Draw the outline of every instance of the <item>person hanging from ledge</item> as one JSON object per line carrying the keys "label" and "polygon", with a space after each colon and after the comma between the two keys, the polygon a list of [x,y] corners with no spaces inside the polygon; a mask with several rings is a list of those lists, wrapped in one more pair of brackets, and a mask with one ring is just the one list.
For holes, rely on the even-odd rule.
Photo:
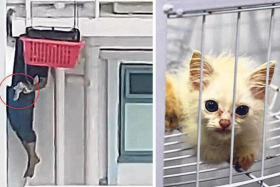
{"label": "person hanging from ledge", "polygon": [[[24,174],[24,178],[28,177],[32,178],[33,177],[36,165],[40,162],[40,160],[36,152],[36,147],[37,137],[35,132],[33,128],[33,120],[34,102],[36,94],[35,92],[39,89],[43,89],[47,85],[47,81],[49,68],[47,67],[32,66],[25,64],[24,60],[23,47],[23,42],[18,38],[16,38],[15,47],[15,52],[13,73],[23,73],[28,75],[34,78],[34,79],[24,75],[16,75],[12,76],[12,80],[11,84],[7,88],[7,116],[9,120],[11,126],[14,131],[21,142],[28,156],[28,160],[26,169]],[[34,81],[35,79],[38,83],[38,87]],[[32,106],[25,108],[30,105]]]}

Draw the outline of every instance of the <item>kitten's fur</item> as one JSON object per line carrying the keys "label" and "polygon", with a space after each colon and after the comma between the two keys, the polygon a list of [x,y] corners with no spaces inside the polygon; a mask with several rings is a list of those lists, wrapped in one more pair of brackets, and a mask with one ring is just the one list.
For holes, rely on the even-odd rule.
{"label": "kitten's fur", "polygon": [[[223,129],[219,123],[220,119],[228,120],[232,123],[232,107],[233,95],[234,67],[235,61],[234,56],[222,54],[218,57],[206,56],[204,58],[202,108],[201,139],[201,159],[211,164],[217,164],[225,161],[229,161],[230,155],[230,150],[231,132],[232,124],[226,129],[229,131],[216,132]],[[236,108],[241,105],[245,105],[249,107],[249,111],[247,115],[243,116],[236,115],[235,124],[234,164],[246,170],[250,167],[256,158],[259,158],[262,148],[262,136],[263,114],[267,64],[265,63],[253,71],[250,71],[250,63],[254,63],[250,58],[242,57],[238,57],[238,64],[236,90]],[[194,51],[185,71],[180,72],[175,76],[167,74],[166,83],[166,112],[165,123],[166,129],[175,129],[182,125],[183,130],[187,135],[187,144],[196,150],[197,144],[197,130],[199,94],[201,54],[197,51]],[[215,112],[206,111],[205,104],[206,100],[215,100],[218,104],[219,110]],[[269,85],[273,76],[275,67],[275,62],[270,62]]]}

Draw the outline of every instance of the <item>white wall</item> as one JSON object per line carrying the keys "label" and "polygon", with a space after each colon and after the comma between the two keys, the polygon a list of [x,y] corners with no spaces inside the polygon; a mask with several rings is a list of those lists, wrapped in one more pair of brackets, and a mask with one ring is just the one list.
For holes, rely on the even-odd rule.
{"label": "white wall", "polygon": [[[5,114],[6,116],[6,107],[5,105],[1,103],[0,110],[0,117],[1,119],[0,124],[1,140],[1,144],[0,146],[3,148],[0,154],[0,160],[1,158],[0,165],[1,170],[0,173],[0,178],[1,176],[0,182],[0,186],[5,187],[7,187],[7,161],[6,163],[7,155],[7,149],[5,148],[7,145],[6,121]],[[5,74],[5,57],[6,37],[6,32],[5,27],[2,26],[0,29],[1,44],[0,45],[0,62],[1,66],[0,71],[0,79],[2,80],[6,77]],[[0,18],[0,22],[1,26],[6,24],[6,20],[5,11],[6,0],[2,0],[4,1],[0,1],[0,11],[1,15]],[[0,87],[0,94],[4,101],[6,100],[6,92],[5,85],[4,83],[1,89]]]}
{"label": "white wall", "polygon": [[[84,89],[82,84],[76,83],[66,83],[65,100],[65,173],[65,185],[80,185],[84,184],[84,176],[85,172],[84,168],[85,146],[84,141],[85,136],[84,121]],[[54,184],[55,180],[54,166],[55,162],[54,141],[54,81],[49,73],[50,78],[47,87],[42,90],[38,101],[35,106],[35,122],[34,127],[38,136],[38,153],[41,158],[41,162],[37,167],[34,178],[29,181],[29,185],[49,185]],[[11,128],[9,126],[9,187],[20,187],[24,182],[22,178],[26,165],[25,164],[27,157],[23,148]],[[117,185],[152,185],[152,164],[119,164],[116,179]],[[107,92],[114,98],[112,107],[116,109],[118,101],[117,92],[118,94],[118,76],[119,68],[116,62],[114,66],[110,66],[113,70],[108,77],[109,81],[114,82],[114,86]],[[98,71],[97,79],[102,81],[106,87],[107,64],[99,64],[93,67]],[[83,58],[75,69],[66,72],[78,75],[84,75],[84,59]],[[95,120],[93,125],[97,125],[106,129],[107,124],[107,120],[99,117]],[[94,112],[101,112],[102,108],[107,106],[107,102],[100,102],[100,106],[94,109]],[[99,85],[94,90],[95,96],[99,97]],[[99,145],[106,146],[104,137],[100,139]],[[106,159],[108,155],[100,154],[101,160]],[[104,167],[99,175],[102,176],[107,169]],[[99,60],[99,63],[107,63],[107,60]],[[113,122],[116,127],[118,126],[116,118]],[[112,128],[109,133],[117,133],[118,129],[112,132]],[[108,115],[109,119],[112,119],[112,116]],[[148,55],[151,60],[151,53]],[[142,175],[135,175],[136,172]],[[96,84],[94,81],[92,84]]]}
{"label": "white wall", "polygon": [[[93,69],[90,73],[91,84],[95,84],[89,89],[92,94],[90,97],[95,106],[92,110],[92,115],[87,115],[93,126],[84,123],[84,98],[84,89],[81,83],[77,84],[73,83],[66,84],[65,99],[65,176],[65,185],[78,184],[83,184],[85,179],[85,172],[90,170],[95,176],[88,176],[86,180],[94,181],[94,183],[98,183],[98,179],[104,177],[104,173],[107,174],[106,162],[107,156],[106,151],[102,150],[107,144],[106,139],[106,135],[100,133],[101,127],[106,129],[107,122],[106,115],[106,102],[102,96],[104,90],[99,88],[101,84],[96,87],[96,81],[107,81],[104,76],[107,72],[105,67],[100,67],[104,65],[97,62],[95,57],[102,54],[94,54],[90,50],[86,56]],[[151,48],[152,24],[151,16],[143,19],[128,16],[126,17],[102,18],[94,19],[82,16],[79,21],[79,28],[83,36],[87,37],[88,41],[95,35],[93,42],[86,43],[91,47],[99,46],[101,42],[104,46],[111,48],[128,48],[132,46],[135,48]],[[54,170],[54,123],[53,104],[54,92],[54,82],[52,81],[41,93],[38,103],[36,103],[35,128],[38,135],[38,152],[42,159],[41,163],[38,165],[36,174],[34,179],[30,180],[30,185],[54,184],[55,175]],[[9,163],[10,167],[9,174],[10,174],[9,181],[10,186],[15,187],[19,186],[23,181],[19,180],[24,171],[26,156],[13,132],[9,129],[9,134],[10,158]],[[133,182],[140,184],[144,181],[143,184],[152,182],[151,174],[153,170],[150,163],[147,168],[144,163],[136,167],[129,164],[119,170],[124,175],[118,175],[117,184],[133,184]],[[47,16],[48,12],[55,17],[51,18],[33,18],[34,25],[68,26],[72,26],[73,18],[62,18],[59,10],[52,14],[52,10],[47,9],[43,9]],[[84,168],[84,158],[88,155],[84,155],[85,147],[84,143],[88,137],[84,127],[90,128],[92,132],[97,129],[98,138],[94,137],[94,143],[89,147],[99,151],[98,145],[100,146],[101,154],[93,158],[89,163],[89,167]],[[25,21],[23,17],[16,16],[13,23],[13,35],[17,36],[25,31]],[[68,73],[75,74],[84,75],[83,61],[73,70],[69,70]],[[148,176],[142,176],[137,178],[125,175],[139,169]],[[101,107],[103,112],[98,113]],[[41,10],[34,8],[35,12]],[[64,11],[69,13],[69,9]],[[37,119],[41,119],[39,123]],[[134,57],[134,54],[129,55]],[[96,140],[100,141],[97,144]],[[93,165],[97,167],[90,167]]]}

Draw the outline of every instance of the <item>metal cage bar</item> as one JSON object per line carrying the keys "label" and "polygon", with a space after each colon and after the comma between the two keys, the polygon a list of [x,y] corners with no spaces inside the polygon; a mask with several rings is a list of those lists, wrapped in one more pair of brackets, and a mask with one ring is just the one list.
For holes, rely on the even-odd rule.
{"label": "metal cage bar", "polygon": [[229,184],[232,184],[233,170],[233,158],[234,144],[235,126],[235,117],[236,99],[236,86],[237,76],[238,58],[238,54],[239,40],[240,22],[241,14],[239,11],[237,14],[236,30],[235,43],[235,58],[234,75],[233,92],[233,98],[232,115],[232,125],[231,140],[231,144],[230,161],[230,167],[229,180]]}
{"label": "metal cage bar", "polygon": [[211,0],[211,3],[209,3],[209,0],[196,0],[195,3],[192,1],[172,0],[168,1],[176,10],[178,9],[187,10],[188,12],[192,12],[196,11],[197,12],[201,12],[205,10],[227,9],[238,7],[249,7],[253,5],[256,6],[264,6],[275,3],[279,3],[279,1],[277,0],[245,0],[247,1],[239,0],[233,0],[235,1],[229,0]]}
{"label": "metal cage bar", "polygon": [[237,6],[234,8],[228,7],[224,8],[206,9],[202,11],[190,11],[190,9],[184,10],[181,8],[177,8],[176,10],[176,6],[172,5],[168,5],[172,8],[171,9],[168,14],[169,18],[188,17],[194,17],[206,15],[228,14],[231,13],[245,12],[261,10],[265,10],[274,8],[278,8],[280,7],[279,3],[280,3],[279,1],[276,1],[276,2],[268,4],[253,7],[251,6]]}
{"label": "metal cage bar", "polygon": [[[244,2],[244,6],[240,7],[229,7],[217,9],[200,9],[191,9],[184,10],[185,6],[178,6],[179,0],[176,0],[171,3],[164,6],[164,10],[168,18],[197,17],[202,15],[204,22],[207,15],[234,13],[238,13],[236,26],[235,49],[235,67],[233,93],[234,91],[233,105],[235,105],[236,79],[236,75],[238,60],[238,44],[241,12],[244,12],[260,10],[271,10],[270,24],[269,28],[268,51],[267,57],[268,61],[266,80],[264,114],[268,114],[268,107],[272,109],[275,104],[279,91],[278,86],[272,85],[268,85],[269,69],[269,64],[271,52],[271,48],[273,28],[274,9],[280,8],[280,2],[276,1],[268,1],[264,4],[261,3],[255,6],[253,2],[246,4],[248,2]],[[263,155],[261,160],[256,161],[262,170],[255,169],[245,172],[238,173],[233,175],[233,158],[234,138],[232,138],[231,150],[230,167],[229,183],[231,187],[236,186],[241,186],[257,182],[259,184],[263,186],[269,186],[262,181],[264,180],[280,176],[280,173],[276,173],[264,176],[264,170],[279,167],[279,165],[268,166],[264,167],[265,160],[273,158],[278,158],[280,154],[276,154],[270,158],[265,158],[265,149],[266,133],[264,128],[263,135]],[[205,163],[200,161],[200,139],[201,133],[198,134],[197,161],[195,162],[191,162],[175,165],[168,165],[162,169],[166,170],[194,166],[196,165],[196,171],[184,172],[172,174],[167,174],[162,178],[166,179],[192,175],[196,175],[196,180],[181,182],[174,182],[163,185],[165,186],[177,186],[191,184],[195,184],[199,187],[199,183],[216,179],[225,178],[227,177],[199,178],[200,174],[203,173],[211,172],[223,169],[227,169],[229,167],[218,167],[200,170],[200,165]],[[196,155],[186,154],[165,158],[163,163],[195,157]],[[280,112],[269,113],[269,115],[274,118],[271,122],[266,122],[266,118],[263,119],[264,126],[268,124],[273,125],[280,122]],[[269,86],[275,92],[272,101],[271,105],[267,107],[267,94]],[[176,154],[191,149],[189,148],[178,148],[164,151],[164,154]],[[245,175],[251,179],[241,182],[232,182],[233,176]],[[202,23],[201,48],[202,57],[201,62],[201,68],[203,61],[203,54],[204,26],[205,22]],[[184,133],[177,133],[164,136],[165,140],[172,138],[177,138],[186,134]],[[175,140],[173,141],[164,143],[164,147],[178,145],[184,142]],[[261,171],[261,177],[257,178],[251,172]],[[280,136],[278,135],[271,137],[267,140],[279,140]],[[280,127],[273,127],[269,132],[275,132],[280,130]],[[200,129],[201,112],[199,110],[198,129]],[[273,145],[268,148],[271,149],[277,149],[280,145]],[[235,112],[235,106],[233,106],[233,117]],[[234,137],[234,129],[232,132],[232,137]],[[201,72],[201,77],[203,76],[203,72]],[[227,185],[222,185],[219,187],[225,186],[229,186]],[[232,121],[235,121],[234,116]],[[201,98],[199,98],[200,102],[201,104]],[[263,2],[262,0],[257,2]],[[202,82],[200,81],[200,87]],[[279,185],[274,185],[275,187]],[[189,2],[184,3],[188,4]],[[200,92],[201,94],[201,87]]]}
{"label": "metal cage bar", "polygon": [[198,117],[198,125],[197,146],[197,165],[196,169],[197,173],[196,178],[196,187],[199,187],[199,173],[200,167],[199,167],[201,162],[200,161],[200,153],[201,135],[201,127],[202,113],[201,108],[202,110],[202,103],[201,98],[202,100],[203,79],[203,75],[204,57],[204,44],[205,30],[205,26],[206,16],[203,16],[202,19],[202,25],[201,42],[201,54],[200,71],[200,80],[199,97],[199,104],[198,108],[199,112]]}
{"label": "metal cage bar", "polygon": [[[196,180],[190,180],[192,181],[181,182],[165,184],[164,186],[178,186],[188,184],[192,184],[196,183]],[[200,182],[203,182],[215,180],[228,178],[228,176],[220,176],[218,177],[212,177],[208,178],[200,179]],[[250,173],[259,171],[258,169],[254,169],[249,172],[241,172],[236,174],[235,176],[240,176],[245,174],[246,175],[250,178],[252,179],[252,175],[247,175],[250,174]],[[201,170],[200,173],[212,172],[213,171],[224,169],[227,169],[224,167],[220,167],[222,168],[211,168],[214,170],[208,169],[210,170]],[[175,177],[176,177],[183,175],[195,175],[196,173],[196,171],[192,172],[183,173],[180,175],[178,173],[178,176],[171,176],[171,175],[166,178]],[[243,181],[247,184],[256,183],[254,182],[260,183],[261,180],[257,181],[247,180],[249,181]],[[266,168],[267,169],[271,169],[279,167],[279,165],[273,165]],[[241,183],[242,185],[242,182],[238,182]],[[235,182],[234,185],[236,184]],[[254,177],[253,179],[255,179]],[[279,155],[278,156],[279,158]]]}
{"label": "metal cage bar", "polygon": [[[260,181],[267,179],[276,177],[280,176],[280,172],[276,173],[269,175],[253,179],[245,181],[232,184],[230,187],[236,187],[243,186],[247,184],[249,184]],[[217,186],[220,187],[228,187],[228,185],[223,185],[221,186]]]}
{"label": "metal cage bar", "polygon": [[265,176],[264,175],[264,159],[265,155],[266,135],[266,127],[267,111],[268,107],[267,105],[268,95],[267,91],[268,92],[269,74],[270,65],[271,47],[272,40],[273,28],[274,8],[273,10],[272,8],[271,13],[270,21],[269,32],[268,46],[267,63],[267,67],[266,72],[267,70],[266,77],[265,94],[264,109],[263,126],[263,140],[262,145],[263,143],[262,152],[262,160],[261,173],[261,177]]}
{"label": "metal cage bar", "polygon": [[154,101],[153,108],[153,113],[155,114],[153,118],[153,132],[157,133],[153,137],[154,146],[154,150],[153,163],[157,164],[154,168],[155,177],[153,182],[156,187],[162,187],[163,185],[164,150],[164,128],[163,123],[164,125],[165,103],[165,79],[166,65],[165,67],[167,46],[166,47],[167,39],[167,18],[163,11],[163,7],[166,1],[162,0],[155,3],[154,8],[154,12],[155,12],[154,16],[155,20],[154,29],[156,32],[154,39],[154,49],[155,51],[154,56],[155,62],[154,66],[155,70],[153,74],[153,79],[156,84],[153,84]]}
{"label": "metal cage bar", "polygon": [[[256,179],[258,177],[256,177],[252,174],[250,173],[245,174],[252,179]],[[270,187],[268,185],[263,182],[259,181],[256,182],[260,184],[264,187]]]}

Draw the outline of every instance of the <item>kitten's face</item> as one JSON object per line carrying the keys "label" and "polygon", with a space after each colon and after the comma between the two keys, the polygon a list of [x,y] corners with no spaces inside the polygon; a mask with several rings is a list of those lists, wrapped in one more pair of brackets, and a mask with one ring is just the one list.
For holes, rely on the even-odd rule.
{"label": "kitten's face", "polygon": [[[208,135],[216,137],[218,139],[225,140],[231,138],[231,131],[233,127],[233,90],[233,86],[225,81],[220,80],[222,79],[217,79],[210,83],[204,91],[202,98],[202,124],[203,128],[206,128]],[[244,82],[242,86],[237,86],[236,98],[235,117],[235,135],[243,133],[250,133],[251,129],[257,127],[256,125],[257,121],[261,121],[263,109],[263,103],[255,99]]]}
{"label": "kitten's face", "polygon": [[[209,136],[213,136],[221,140],[230,139],[233,123],[235,127],[235,135],[247,133],[252,133],[255,128],[262,128],[263,102],[265,94],[266,72],[266,64],[262,65],[252,72],[245,66],[241,64],[246,64],[246,59],[240,59],[237,71],[236,93],[235,122],[233,122],[233,93],[234,71],[234,58],[229,56],[225,57],[221,56],[217,58],[204,59],[203,93],[202,96],[202,128],[205,128]],[[190,80],[193,91],[199,91],[200,71],[200,62],[201,58],[200,53],[194,51],[190,64]],[[270,66],[269,85],[270,83],[274,72],[275,62],[272,62]]]}

